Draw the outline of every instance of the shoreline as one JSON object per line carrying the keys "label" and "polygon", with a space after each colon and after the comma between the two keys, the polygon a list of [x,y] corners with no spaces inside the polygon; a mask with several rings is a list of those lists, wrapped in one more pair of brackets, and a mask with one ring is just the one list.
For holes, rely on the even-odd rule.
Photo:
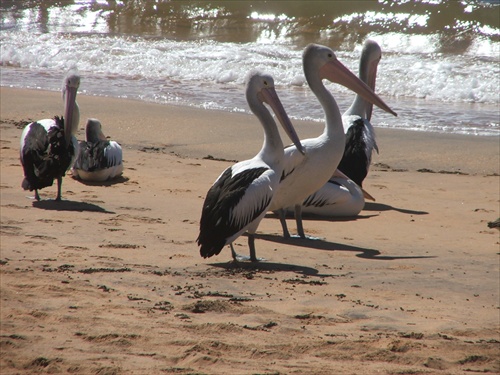
{"label": "shoreline", "polygon": [[[22,121],[51,117],[62,112],[61,93],[1,88],[0,191],[1,242],[0,267],[2,294],[0,313],[2,373],[30,374],[37,372],[86,374],[93,373],[135,374],[158,373],[254,374],[258,373],[317,374],[419,373],[456,375],[471,372],[498,372],[499,232],[486,225],[499,217],[499,140],[470,136],[442,136],[376,128],[381,155],[374,155],[373,167],[362,186],[378,200],[368,203],[357,218],[304,219],[305,232],[321,240],[283,240],[279,220],[270,214],[260,223],[255,243],[257,256],[267,259],[259,264],[233,264],[228,247],[217,257],[202,259],[196,244],[201,209],[207,189],[231,160],[251,157],[260,149],[263,134],[254,116],[148,103],[139,101],[78,95],[82,125],[88,116],[100,119],[104,133],[123,145],[124,177],[101,185],[81,183],[67,174],[62,183],[62,202],[54,202],[56,186],[41,190],[42,201],[34,202],[20,186],[19,140]],[[323,124],[293,121],[301,138],[320,134]],[[247,239],[243,236],[233,242],[238,253],[248,254]],[[295,222],[289,219],[290,231],[296,233]],[[424,169],[442,173],[422,173],[417,170]],[[226,160],[206,160],[207,155]]]}
{"label": "shoreline", "polygon": [[[262,133],[258,122],[253,115],[195,108],[187,106],[152,103],[138,100],[83,95],[79,93],[78,100],[81,110],[81,125],[77,136],[79,140],[84,138],[84,125],[88,117],[98,118],[101,122],[106,135],[120,142],[132,137],[135,141],[127,147],[138,148],[153,144],[164,152],[178,153],[186,157],[202,158],[211,155],[216,158],[231,160],[241,160],[252,156],[260,149]],[[395,170],[411,170],[426,169],[437,172],[442,171],[470,174],[495,175],[500,174],[500,168],[496,162],[500,154],[500,145],[496,136],[486,137],[470,135],[450,134],[381,128],[376,126],[376,111],[373,123],[375,127],[380,154],[373,153],[372,165],[383,164]],[[28,121],[52,116],[62,112],[62,102],[60,92],[0,87],[0,94],[2,98],[2,119],[15,116]],[[310,121],[292,120],[301,139],[315,137],[323,131],[324,123]],[[134,124],[126,121],[127,116],[131,118],[142,109],[147,112],[150,123],[139,117]],[[24,112],[17,110],[10,112],[8,107],[17,107],[12,97],[31,104],[19,108],[25,108]],[[229,132],[226,124],[235,124],[234,132]],[[289,139],[282,135],[284,144],[289,144]],[[26,108],[30,107],[34,109],[30,114]],[[205,120],[201,123],[197,120],[201,117]],[[176,118],[176,122],[169,121],[170,118]],[[40,105],[38,99],[47,104]],[[218,118],[225,118],[223,124]],[[151,133],[159,136],[150,137]]]}

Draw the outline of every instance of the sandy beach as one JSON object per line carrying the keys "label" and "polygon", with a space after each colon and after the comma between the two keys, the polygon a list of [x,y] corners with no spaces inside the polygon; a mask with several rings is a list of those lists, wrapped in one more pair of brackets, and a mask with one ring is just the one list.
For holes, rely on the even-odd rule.
{"label": "sandy beach", "polygon": [[[229,247],[215,258],[201,259],[196,242],[203,197],[215,179],[233,161],[254,156],[262,144],[262,131],[255,116],[78,94],[82,125],[89,116],[100,119],[104,133],[123,146],[125,165],[123,177],[103,185],[83,183],[72,178],[69,172],[63,181],[63,202],[54,202],[56,186],[42,190],[40,203],[27,198],[33,194],[20,189],[23,175],[19,160],[19,139],[23,126],[30,121],[62,114],[61,94],[54,92],[1,88],[1,190],[1,307],[0,374],[66,373],[87,374],[458,374],[499,373],[500,332],[499,319],[499,231],[486,225],[499,217],[499,138],[411,132],[377,128],[379,150],[364,187],[378,201],[368,204],[358,217],[339,219],[308,218],[304,222],[306,232],[322,240],[283,240],[278,219],[270,214],[261,223],[256,241],[257,256],[267,259],[259,264],[232,263]],[[314,137],[322,131],[322,123],[293,121],[300,138]],[[235,240],[236,251],[247,254],[246,236]],[[295,233],[295,222],[289,219],[289,228]],[[77,138],[85,137],[82,127]]]}

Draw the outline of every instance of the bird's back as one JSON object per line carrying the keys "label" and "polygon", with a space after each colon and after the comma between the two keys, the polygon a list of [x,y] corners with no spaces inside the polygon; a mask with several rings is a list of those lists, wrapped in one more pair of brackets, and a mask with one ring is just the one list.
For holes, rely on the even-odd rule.
{"label": "bird's back", "polygon": [[64,121],[61,117],[56,117],[52,120],[43,120],[29,124],[23,132],[21,140],[21,160],[25,174],[25,179],[23,180],[22,187],[27,190],[41,189],[52,185],[54,179],[65,175],[73,160],[75,153],[74,143],[70,142],[67,146],[64,137]]}
{"label": "bird's back", "polygon": [[363,209],[365,202],[361,188],[351,180],[340,177],[333,177],[317,191],[306,199],[303,204],[302,211],[303,214],[311,214],[329,217],[335,217],[356,216]]}
{"label": "bird's back", "polygon": [[[323,137],[301,140],[305,152],[304,156],[293,146],[285,148],[284,167],[280,182],[275,195],[271,204],[270,210],[275,210],[292,206],[300,203],[311,194],[320,189],[322,185],[326,183],[335,170],[335,166],[340,160],[343,151],[342,147],[323,147]],[[328,159],[329,163],[325,163]]]}
{"label": "bird's back", "polygon": [[219,254],[223,247],[245,232],[252,223],[264,216],[272,196],[272,185],[277,185],[278,177],[273,170],[263,164],[237,170],[244,163],[239,163],[224,171],[209,190],[204,201],[200,223],[200,231],[197,242],[200,247],[200,253],[202,257],[210,257]]}
{"label": "bird's back", "polygon": [[79,149],[72,171],[74,176],[87,181],[98,181],[102,182],[120,175],[123,171],[122,154],[121,146],[117,142],[105,140],[100,140],[93,142],[84,141],[80,142]]}
{"label": "bird's back", "polygon": [[105,156],[105,148],[109,146],[109,141],[105,141],[91,142],[82,141],[79,145],[79,152],[77,156],[75,161],[74,168],[89,172],[93,172],[97,170],[102,169],[107,167],[107,162]]}
{"label": "bird's back", "polygon": [[338,167],[338,169],[348,176],[352,180],[361,186],[363,181],[367,176],[371,160],[373,149],[378,150],[375,139],[373,128],[368,121],[358,116],[349,116],[348,121],[348,125],[346,132],[346,141],[344,153]]}

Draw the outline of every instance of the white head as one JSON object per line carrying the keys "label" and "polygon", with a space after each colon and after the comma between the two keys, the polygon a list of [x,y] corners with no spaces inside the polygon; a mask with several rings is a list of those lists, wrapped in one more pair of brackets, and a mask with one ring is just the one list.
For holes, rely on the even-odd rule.
{"label": "white head", "polygon": [[310,44],[305,49],[303,53],[303,67],[306,78],[311,88],[317,86],[319,82],[324,79],[328,79],[332,82],[340,84],[346,87],[360,95],[366,100],[376,105],[382,109],[396,116],[398,115],[363,82],[338,60],[333,50],[327,47],[315,44]]}
{"label": "white head", "polygon": [[261,73],[257,71],[251,71],[246,78],[246,97],[251,110],[256,115],[260,118],[263,116],[264,111],[267,111],[263,105],[264,102],[269,105],[287,134],[296,146],[299,151],[303,153],[303,148],[290,120],[275,90],[274,80],[269,74]]}
{"label": "white head", "polygon": [[108,140],[105,136],[102,131],[102,126],[99,120],[93,118],[89,118],[87,121],[86,128],[86,141],[89,142],[94,143],[99,141],[100,140]]}

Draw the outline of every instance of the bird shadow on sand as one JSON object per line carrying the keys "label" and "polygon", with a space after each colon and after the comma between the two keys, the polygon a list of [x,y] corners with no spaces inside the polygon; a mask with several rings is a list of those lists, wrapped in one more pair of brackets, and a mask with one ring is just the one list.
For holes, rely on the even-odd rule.
{"label": "bird shadow on sand", "polygon": [[297,265],[280,263],[268,262],[264,260],[257,262],[240,262],[234,261],[222,263],[213,263],[209,266],[222,268],[229,272],[249,271],[266,272],[293,272],[304,275],[310,276],[323,277],[330,276],[332,275],[320,274],[318,270],[314,268]]}
{"label": "bird shadow on sand", "polygon": [[295,238],[285,239],[282,235],[262,234],[256,234],[255,237],[259,239],[288,245],[320,250],[327,251],[342,251],[357,252],[356,256],[361,258],[375,260],[391,260],[414,259],[419,259],[436,258],[436,256],[399,256],[381,255],[380,250],[359,247],[338,243],[328,241],[320,239],[307,239]]}
{"label": "bird shadow on sand", "polygon": [[381,203],[367,202],[366,201],[363,211],[388,211],[393,210],[402,213],[412,215],[424,215],[429,214],[428,212],[424,211],[419,211],[400,208],[395,207]]}
{"label": "bird shadow on sand", "polygon": [[[410,209],[399,208],[384,204],[371,202],[366,202],[364,207],[362,211],[377,212],[372,214],[361,214],[350,216],[324,216],[303,212],[302,218],[309,221],[317,221],[340,222],[344,222],[361,220],[368,219],[374,217],[379,216],[378,212],[388,211],[393,210],[402,213],[412,215],[426,215],[430,213],[424,211],[408,210]],[[279,217],[276,213],[272,212],[268,212],[265,217],[278,219]],[[286,212],[286,218],[289,219],[294,217],[293,212]]]}
{"label": "bird shadow on sand", "polygon": [[129,178],[123,176],[119,176],[114,178],[110,180],[102,181],[86,181],[81,179],[74,176],[72,176],[73,180],[74,180],[88,186],[112,186],[117,184],[124,183],[129,181]]}
{"label": "bird shadow on sand", "polygon": [[[353,216],[342,216],[334,217],[322,216],[308,213],[304,213],[302,216],[303,219],[309,221],[318,221],[337,222],[341,222],[354,221],[368,219],[372,217],[379,216],[378,214],[360,215],[360,214]],[[264,218],[279,219],[278,215],[272,212],[267,212]],[[286,215],[286,219],[294,219],[294,214],[289,211]]]}
{"label": "bird shadow on sand", "polygon": [[36,201],[32,203],[33,207],[42,209],[46,210],[61,211],[70,211],[85,212],[83,211],[92,212],[98,212],[112,214],[116,212],[109,211],[97,205],[91,203],[66,200],[57,201],[52,199],[44,199],[46,200]]}

